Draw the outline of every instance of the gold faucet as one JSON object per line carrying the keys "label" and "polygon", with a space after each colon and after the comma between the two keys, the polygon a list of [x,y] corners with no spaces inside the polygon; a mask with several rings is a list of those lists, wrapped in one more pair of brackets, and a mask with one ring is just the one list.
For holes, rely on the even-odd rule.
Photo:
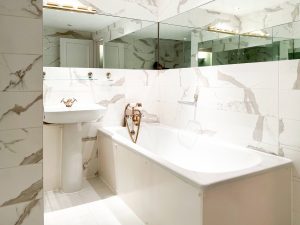
{"label": "gold faucet", "polygon": [[61,101],[61,103],[64,103],[66,107],[72,107],[74,102],[77,101],[75,98],[69,98],[65,100],[65,99],[64,97]]}
{"label": "gold faucet", "polygon": [[[140,103],[136,103],[135,105],[129,104],[126,105],[124,113],[124,117],[123,126],[126,127],[127,127],[129,135],[131,139],[134,143],[136,143],[139,133],[140,126],[142,115],[141,110],[142,104]],[[127,122],[131,120],[132,121],[131,126],[130,128],[130,123]],[[135,130],[136,127],[136,132]]]}

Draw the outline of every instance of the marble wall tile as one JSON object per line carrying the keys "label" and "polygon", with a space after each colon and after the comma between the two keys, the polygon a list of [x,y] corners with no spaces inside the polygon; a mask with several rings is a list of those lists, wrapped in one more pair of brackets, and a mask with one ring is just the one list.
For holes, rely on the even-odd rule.
{"label": "marble wall tile", "polygon": [[44,222],[43,216],[44,214],[43,206],[44,204],[42,199],[33,199],[35,200],[19,203],[20,204],[11,205],[3,207],[0,208],[0,212],[1,224],[10,225],[33,225],[43,224]]}
{"label": "marble wall tile", "polygon": [[22,17],[35,18],[41,18],[42,16],[42,0],[33,0],[35,1],[27,0],[1,0],[0,3],[0,14],[2,15],[6,15]]}
{"label": "marble wall tile", "polygon": [[300,8],[299,0],[290,0],[286,1],[283,1],[281,4],[275,5],[271,8],[266,8],[260,11],[255,12],[245,15],[244,14],[241,18],[242,26],[242,32],[247,32],[274,26],[299,20],[299,6]]}
{"label": "marble wall tile", "polygon": [[187,11],[191,9],[195,8],[204,4],[210,2],[210,0],[183,0],[174,0],[176,1],[170,0],[157,0],[160,7],[159,8],[159,21],[161,21]]}
{"label": "marble wall tile", "polygon": [[297,148],[284,145],[281,145],[281,148],[284,155],[284,157],[286,157],[292,160],[293,162],[293,176],[296,178],[300,179],[300,148]]}
{"label": "marble wall tile", "polygon": [[42,62],[42,55],[28,55],[6,54],[0,54],[0,71],[1,75],[0,88],[1,91],[42,91],[42,76],[41,72]]}
{"label": "marble wall tile", "polygon": [[276,90],[268,89],[252,89],[253,98],[247,98],[245,94],[245,90],[240,88],[200,88],[199,93],[198,106],[202,108],[213,110],[217,110],[231,112],[238,112],[247,114],[262,115],[277,117],[278,107],[278,98]]}
{"label": "marble wall tile", "polygon": [[82,145],[83,157],[83,171],[84,177],[89,178],[95,177],[98,176],[98,150],[97,146],[96,137],[91,138],[91,137],[88,139],[83,139]]}
{"label": "marble wall tile", "polygon": [[43,154],[44,158],[43,163],[43,187],[44,191],[59,190],[60,184],[61,165],[62,147],[62,125],[56,125],[52,124],[45,125],[44,123],[43,128]]}
{"label": "marble wall tile", "polygon": [[293,208],[295,212],[300,212],[300,180],[298,179],[294,179],[293,186],[293,200],[294,198]]}
{"label": "marble wall tile", "polygon": [[292,224],[295,225],[299,225],[300,223],[300,212],[293,212],[292,216],[293,216],[292,222],[293,220]]}
{"label": "marble wall tile", "polygon": [[42,166],[40,163],[35,165],[29,165],[4,169],[0,169],[0,179],[6,182],[1,182],[0,193],[6,193],[0,196],[0,208],[5,206],[17,204],[19,203],[31,201],[42,197]]}
{"label": "marble wall tile", "polygon": [[279,139],[281,144],[293,147],[299,147],[300,149],[300,141],[298,135],[300,131],[300,121],[298,120],[284,119],[280,119],[280,128]]}
{"label": "marble wall tile", "polygon": [[300,77],[300,60],[294,60],[290,61],[281,61],[279,64],[279,100],[279,114],[280,128],[279,140],[282,145],[290,146],[298,148],[300,147],[300,143],[298,140],[297,134],[300,129],[300,115],[299,117],[300,110],[298,106],[300,99],[300,85],[298,85]]}
{"label": "marble wall tile", "polygon": [[277,89],[278,85],[278,62],[263,62],[261,63],[253,63],[241,64],[227,65],[208,67],[200,67],[199,69],[202,75],[207,78],[210,87],[221,87],[254,88]]}
{"label": "marble wall tile", "polygon": [[42,133],[42,128],[24,128],[22,129],[12,130],[8,130],[0,131],[0,169],[5,168],[26,165],[41,163],[43,158]]}
{"label": "marble wall tile", "polygon": [[300,60],[287,60],[283,61],[279,61],[279,89],[282,90],[300,90]]}
{"label": "marble wall tile", "polygon": [[[106,15],[110,15],[123,17],[128,18],[142,19],[150,21],[157,21],[158,17],[158,5],[156,0],[150,0],[152,1],[144,0],[114,0],[110,1],[104,0],[64,0],[63,3],[66,4],[71,4],[77,6],[83,5],[92,7],[97,10],[97,13]],[[47,0],[43,0],[44,4],[48,1]],[[61,3],[61,1],[53,1],[56,2]]]}
{"label": "marble wall tile", "polygon": [[0,43],[6,43],[0,45],[0,52],[5,53],[28,54],[35,54],[40,55],[42,51],[42,40],[38,34],[42,34],[42,21],[39,19],[34,19],[18,17],[2,16],[0,14],[0,25],[1,29],[0,38]]}
{"label": "marble wall tile", "polygon": [[38,127],[42,126],[43,111],[42,104],[42,93],[38,92],[25,92],[21,94],[17,92],[0,92],[0,101],[2,105],[0,111],[0,130],[13,129],[19,128]]}

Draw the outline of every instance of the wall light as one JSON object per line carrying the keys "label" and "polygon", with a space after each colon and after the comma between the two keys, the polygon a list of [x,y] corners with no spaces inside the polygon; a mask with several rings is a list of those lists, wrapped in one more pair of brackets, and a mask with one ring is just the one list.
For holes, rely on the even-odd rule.
{"label": "wall light", "polygon": [[91,14],[96,14],[97,11],[94,8],[85,6],[78,6],[76,7],[72,5],[67,4],[61,5],[55,2],[47,2],[47,3],[43,5],[43,8],[53,9],[66,11],[82,13]]}

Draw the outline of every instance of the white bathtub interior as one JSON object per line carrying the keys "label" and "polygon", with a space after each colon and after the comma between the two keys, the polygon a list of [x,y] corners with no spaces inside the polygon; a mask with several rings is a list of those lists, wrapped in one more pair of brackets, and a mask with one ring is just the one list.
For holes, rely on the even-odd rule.
{"label": "white bathtub interior", "polygon": [[[140,146],[156,154],[158,154],[164,159],[184,169],[196,172],[209,173],[223,173],[241,170],[258,165],[261,161],[261,157],[253,151],[226,143],[220,141],[215,139],[200,136],[193,132],[186,130],[171,129],[160,125],[155,126],[152,125],[142,124],[142,128],[137,143]],[[129,135],[126,128],[121,128],[116,131],[116,133],[129,140]]]}

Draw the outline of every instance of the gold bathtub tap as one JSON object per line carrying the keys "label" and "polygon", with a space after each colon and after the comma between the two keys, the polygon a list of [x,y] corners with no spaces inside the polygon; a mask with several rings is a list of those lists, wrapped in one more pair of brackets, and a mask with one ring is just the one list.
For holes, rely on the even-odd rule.
{"label": "gold bathtub tap", "polygon": [[66,99],[64,97],[61,101],[61,103],[64,103],[66,107],[72,107],[74,102],[77,101],[75,98],[70,98]]}
{"label": "gold bathtub tap", "polygon": [[141,109],[142,105],[141,103],[138,103],[134,104],[127,104],[125,108],[124,115],[124,119],[123,126],[126,127],[127,127],[129,135],[131,139],[134,143],[136,143],[139,133],[140,125],[142,116]]}

